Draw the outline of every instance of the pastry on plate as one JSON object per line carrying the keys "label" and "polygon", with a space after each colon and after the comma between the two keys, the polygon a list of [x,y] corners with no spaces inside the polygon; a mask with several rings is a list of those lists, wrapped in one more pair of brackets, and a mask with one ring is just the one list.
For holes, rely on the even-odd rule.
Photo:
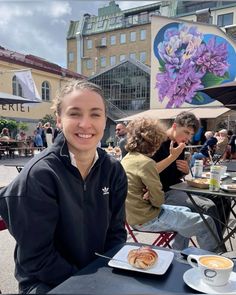
{"label": "pastry on plate", "polygon": [[128,254],[128,262],[133,266],[137,268],[144,269],[148,269],[150,268],[157,262],[158,258],[158,254],[154,250],[147,246],[143,247],[141,247],[137,249],[130,250]]}

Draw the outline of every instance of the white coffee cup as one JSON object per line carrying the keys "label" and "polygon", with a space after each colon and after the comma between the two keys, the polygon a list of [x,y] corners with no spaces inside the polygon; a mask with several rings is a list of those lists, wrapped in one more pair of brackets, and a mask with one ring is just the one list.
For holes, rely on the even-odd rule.
{"label": "white coffee cup", "polygon": [[201,277],[206,284],[214,286],[221,286],[226,285],[228,281],[231,273],[233,269],[234,265],[233,261],[225,257],[217,255],[194,255],[190,254],[187,258],[188,263],[193,267],[198,268],[199,272],[200,270]]}

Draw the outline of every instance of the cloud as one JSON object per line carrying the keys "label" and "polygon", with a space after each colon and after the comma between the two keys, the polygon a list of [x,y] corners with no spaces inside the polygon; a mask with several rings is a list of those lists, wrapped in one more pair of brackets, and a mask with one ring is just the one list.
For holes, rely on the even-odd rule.
{"label": "cloud", "polygon": [[[97,15],[98,13],[98,8],[103,7],[108,5],[109,1],[80,1],[74,0],[70,1],[63,0],[59,1],[41,0],[42,1],[33,0],[23,1],[19,0],[11,1],[0,1],[0,45],[8,49],[25,54],[32,54],[66,67],[66,38],[70,20],[79,20],[82,15],[86,13]],[[122,10],[137,6],[142,6],[150,3],[150,1],[118,1],[116,2]]]}

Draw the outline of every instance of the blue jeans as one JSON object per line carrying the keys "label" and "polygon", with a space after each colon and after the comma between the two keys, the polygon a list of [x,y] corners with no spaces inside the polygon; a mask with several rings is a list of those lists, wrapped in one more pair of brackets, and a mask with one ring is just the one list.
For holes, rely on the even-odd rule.
{"label": "blue jeans", "polygon": [[[181,250],[187,247],[190,237],[195,236],[200,247],[205,250],[211,251],[215,251],[218,244],[204,223],[201,217],[198,213],[192,212],[189,208],[181,206],[174,206],[162,204],[160,215],[150,221],[142,225],[138,225],[132,226],[136,229],[142,231],[174,231],[178,232],[178,233],[172,246],[174,249]],[[217,237],[217,232],[215,224],[212,218],[208,215],[204,215],[208,222],[208,223],[216,235]]]}

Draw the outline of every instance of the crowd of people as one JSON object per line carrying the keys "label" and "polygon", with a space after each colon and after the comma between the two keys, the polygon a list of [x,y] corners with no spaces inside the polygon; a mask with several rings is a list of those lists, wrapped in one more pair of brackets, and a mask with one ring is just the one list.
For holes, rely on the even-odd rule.
{"label": "crowd of people", "polygon": [[0,134],[0,138],[4,144],[5,146],[6,142],[9,146],[20,148],[18,149],[19,155],[23,155],[23,148],[32,147],[30,148],[37,147],[40,151],[44,148],[50,147],[53,143],[55,139],[60,132],[60,130],[58,127],[54,128],[52,128],[50,122],[48,122],[43,125],[42,122],[39,122],[34,131],[32,136],[27,135],[25,131],[21,130],[16,134],[15,138],[11,136],[8,128],[4,127],[1,132]]}
{"label": "crowd of people", "polygon": [[220,159],[223,161],[227,159],[232,159],[235,153],[236,149],[236,141],[235,143],[236,135],[232,131],[228,131],[225,129],[220,129],[222,130],[216,132],[210,131],[206,131],[204,135],[205,135],[205,141],[199,151],[194,153],[191,158],[191,167],[193,167],[195,162],[195,160],[207,160],[212,161],[215,155],[217,158],[217,160]]}
{"label": "crowd of people", "polygon": [[[181,112],[167,131],[158,121],[143,118],[131,122],[127,125],[120,123],[116,125],[117,144],[121,149],[123,157],[121,162],[98,146],[103,136],[106,123],[106,111],[104,95],[100,87],[88,81],[70,80],[63,86],[52,104],[57,118],[57,126],[61,130],[53,143],[53,131],[50,125],[37,124],[35,136],[40,144],[46,140],[48,148],[30,160],[15,180],[11,184],[0,191],[0,213],[7,225],[9,231],[16,241],[14,256],[16,266],[15,275],[19,283],[19,292],[24,293],[46,293],[95,259],[95,252],[102,253],[126,241],[127,236],[125,225],[126,220],[135,228],[142,231],[172,230],[177,232],[173,247],[180,250],[188,246],[189,238],[196,235],[199,246],[204,249],[216,252],[227,250],[222,246],[220,250],[187,194],[183,192],[172,190],[171,185],[181,182],[183,177],[189,173],[189,166],[184,157],[185,147],[199,128],[199,121],[191,112]],[[194,196],[195,202],[204,215],[216,236],[221,240],[223,232],[219,209],[215,199]]]}

